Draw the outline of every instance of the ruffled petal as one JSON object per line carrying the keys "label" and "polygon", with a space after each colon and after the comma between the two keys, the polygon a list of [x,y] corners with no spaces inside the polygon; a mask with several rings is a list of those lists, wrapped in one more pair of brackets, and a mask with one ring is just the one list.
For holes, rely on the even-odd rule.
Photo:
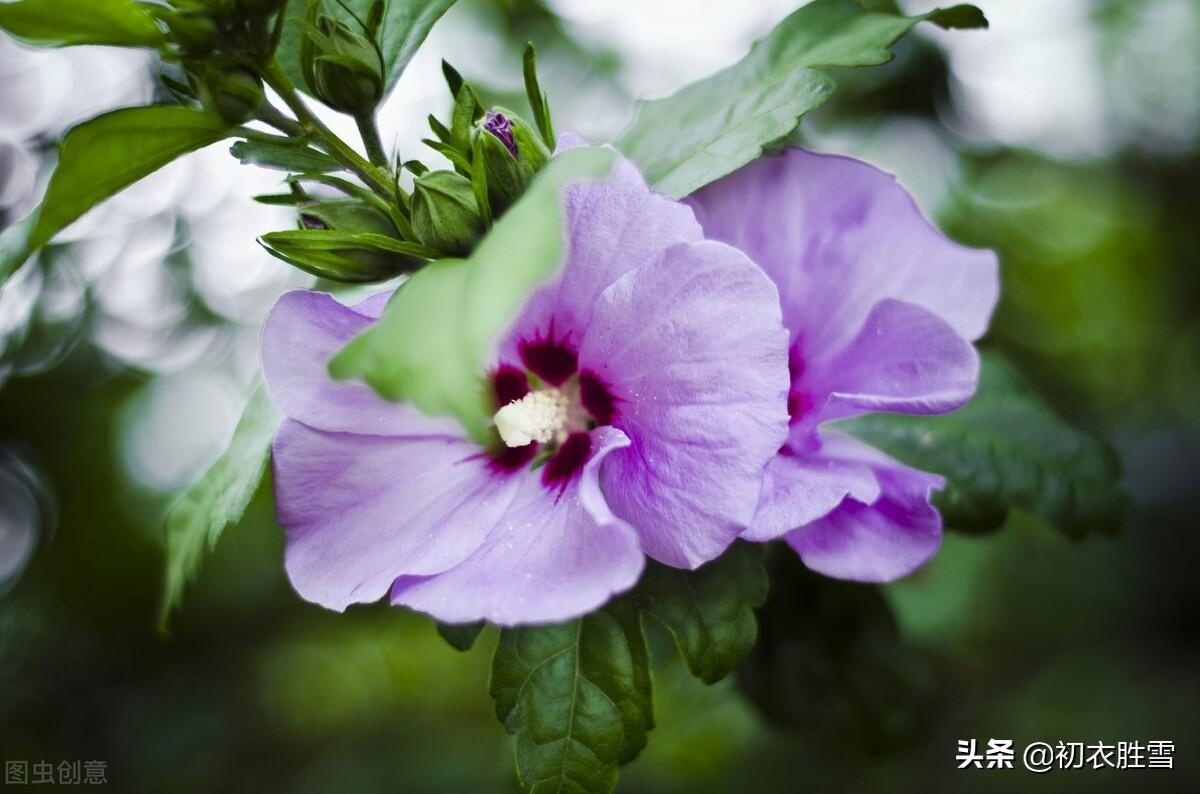
{"label": "ruffled petal", "polygon": [[826,369],[818,374],[819,390],[830,394],[819,416],[822,422],[875,411],[887,411],[914,414],[935,414],[954,410],[969,400],[976,390],[979,373],[978,353],[942,319],[919,306],[889,299],[879,302],[869,315],[860,332]]}
{"label": "ruffled petal", "polygon": [[[501,350],[501,359],[518,362],[517,346],[521,342],[551,336],[571,346],[577,346],[590,320],[595,302],[603,290],[627,272],[656,256],[672,244],[701,240],[704,236],[690,208],[651,190],[634,165],[619,156],[611,173],[603,180],[580,181],[565,190],[565,214],[569,245],[568,259],[560,280],[535,292]],[[581,145],[576,136],[565,135],[560,139],[560,149]]]}
{"label": "ruffled petal", "polygon": [[273,448],[277,518],[286,531],[285,565],[291,582],[301,597],[332,609],[380,599],[399,574],[434,574],[455,566],[475,552],[510,504],[521,477],[495,472],[473,443],[445,437],[397,438],[317,431],[295,421],[285,421],[278,431]]}
{"label": "ruffled petal", "polygon": [[827,515],[840,505],[847,496],[869,505],[880,497],[880,487],[872,469],[857,453],[860,443],[840,434],[828,433],[816,449],[788,446],[769,463],[754,521],[741,535],[747,540],[758,542],[773,540]]}
{"label": "ruffled petal", "polygon": [[604,491],[616,514],[637,528],[645,553],[670,566],[694,568],[720,554],[752,519],[762,486],[763,469],[787,438],[787,334],[782,327],[777,292],[767,277],[741,253],[717,242],[678,245],[617,281],[601,295],[578,356],[582,377],[593,376],[609,394],[612,424],[630,436],[632,446],[610,456],[604,467]]}
{"label": "ruffled petal", "polygon": [[796,550],[809,568],[830,577],[869,582],[887,582],[909,574],[930,559],[941,545],[942,519],[930,502],[931,492],[944,486],[944,478],[907,467],[866,445],[844,437],[839,456],[844,460],[855,458],[872,469],[879,486],[879,497],[869,505],[849,494],[839,506],[828,515],[799,528],[785,536],[789,545]]}
{"label": "ruffled petal", "polygon": [[611,427],[592,431],[592,455],[577,478],[563,489],[547,488],[536,470],[519,478],[520,486],[499,523],[476,553],[454,568],[435,576],[397,578],[391,593],[392,603],[418,609],[446,622],[459,623],[483,619],[498,625],[557,622],[587,613],[636,583],[645,561],[635,531],[610,512],[598,485],[598,468],[608,454],[629,444],[627,436]]}
{"label": "ruffled petal", "polygon": [[394,436],[442,434],[457,437],[463,434],[453,420],[427,418],[410,406],[386,401],[362,382],[336,382],[330,376],[327,369],[330,358],[355,336],[362,332],[376,319],[386,303],[387,293],[371,297],[357,307],[347,307],[326,293],[296,290],[281,296],[267,317],[262,334],[262,359],[266,385],[271,399],[285,416],[315,428],[328,431]]}
{"label": "ruffled petal", "polygon": [[785,322],[809,363],[819,363],[833,357],[855,336],[878,301],[891,298],[914,303],[941,317],[960,335],[970,341],[984,334],[998,296],[998,264],[994,252],[967,248],[951,241],[923,217],[912,197],[888,174],[852,158],[816,154],[792,147],[780,155],[763,157],[688,197],[707,236],[739,247],[768,272],[779,287]]}

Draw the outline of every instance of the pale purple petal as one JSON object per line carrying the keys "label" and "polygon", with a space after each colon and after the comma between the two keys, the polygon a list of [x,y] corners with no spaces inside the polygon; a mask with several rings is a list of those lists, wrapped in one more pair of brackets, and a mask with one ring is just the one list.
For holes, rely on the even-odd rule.
{"label": "pale purple petal", "polygon": [[477,446],[467,441],[443,437],[401,438],[321,432],[294,421],[285,421],[276,435],[273,451],[277,516],[287,535],[285,562],[290,581],[303,598],[339,611],[352,603],[371,602],[382,597],[399,574],[435,574],[460,563],[478,548],[512,501],[520,477],[496,474]]}
{"label": "pale purple petal", "polygon": [[765,481],[753,522],[742,535],[744,539],[759,542],[773,540],[829,514],[848,496],[862,503],[874,503],[881,493],[873,468],[858,455],[860,443],[838,433],[827,433],[817,449],[789,446],[772,460],[766,470]]}
{"label": "pale purple petal", "polygon": [[875,306],[859,333],[817,378],[822,378],[821,389],[830,393],[820,415],[822,422],[874,411],[888,411],[915,414],[934,414],[954,410],[969,400],[976,390],[979,371],[979,359],[976,350],[939,317],[916,305],[894,300],[883,300]]}
{"label": "pale purple petal", "polygon": [[427,418],[410,406],[384,400],[363,382],[335,382],[328,373],[328,361],[347,343],[371,324],[386,303],[386,294],[376,295],[354,308],[345,306],[326,293],[296,290],[281,295],[268,316],[262,333],[262,359],[267,390],[273,402],[286,417],[325,431],[399,436],[441,434],[461,436],[463,431],[452,420]]}
{"label": "pale purple petal", "polygon": [[767,277],[741,253],[718,242],[677,245],[614,283],[600,297],[579,354],[580,372],[594,375],[607,387],[615,404],[611,423],[628,434],[632,446],[612,455],[604,466],[604,491],[615,512],[636,528],[648,555],[671,566],[693,568],[719,555],[752,519],[762,485],[762,471],[786,439],[787,336],[781,325],[777,292]]}
{"label": "pale purple petal", "polygon": [[635,584],[645,563],[635,531],[609,511],[597,483],[598,469],[606,455],[629,444],[625,435],[611,427],[592,431],[593,454],[577,479],[562,490],[546,488],[536,471],[520,478],[520,488],[504,515],[478,552],[456,567],[436,576],[397,578],[392,591],[392,603],[423,611],[444,622],[459,623],[484,619],[499,625],[557,622],[589,612]]}
{"label": "pale purple petal", "polygon": [[[849,495],[832,513],[786,534],[786,540],[809,568],[830,577],[869,582],[886,582],[909,574],[931,558],[941,544],[942,519],[930,502],[931,492],[944,486],[944,478],[907,467],[860,442],[845,439],[838,454],[844,459],[855,457],[873,470],[879,485],[879,497],[868,505]],[[834,434],[827,434],[827,443]]]}
{"label": "pale purple petal", "polygon": [[828,360],[848,344],[879,300],[893,298],[921,306],[941,317],[962,337],[973,341],[985,332],[998,295],[997,258],[992,251],[969,249],[951,241],[925,219],[909,194],[889,174],[851,158],[816,154],[790,147],[783,154],[763,157],[688,197],[707,236],[739,247],[768,272],[778,285],[783,303],[784,322],[801,343],[803,356],[812,365]]}
{"label": "pale purple petal", "polygon": [[[568,258],[560,280],[535,292],[501,350],[502,358],[516,363],[515,345],[518,341],[550,336],[578,346],[600,293],[617,279],[677,243],[702,240],[703,234],[690,208],[652,191],[632,163],[618,157],[611,173],[604,180],[586,180],[570,186],[565,190],[565,214],[569,245]],[[560,150],[580,144],[566,134],[560,141]]]}

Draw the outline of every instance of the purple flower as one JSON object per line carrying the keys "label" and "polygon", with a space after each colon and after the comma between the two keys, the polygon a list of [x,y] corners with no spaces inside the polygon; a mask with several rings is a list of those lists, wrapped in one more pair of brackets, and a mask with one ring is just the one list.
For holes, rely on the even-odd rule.
{"label": "purple flower", "polygon": [[454,421],[426,417],[407,406],[386,402],[361,383],[334,383],[325,370],[331,356],[378,317],[388,297],[380,294],[351,309],[318,292],[285,293],[266,321],[262,358],[270,394],[286,417],[273,446],[278,515],[287,533],[286,569],[301,596],[335,610],[383,596],[451,623],[484,619],[501,624],[555,621],[586,613],[637,582],[646,555],[676,567],[695,567],[719,555],[749,524],[758,503],[764,468],[787,438],[787,335],[782,326],[778,291],[761,270],[736,248],[705,240],[690,208],[650,191],[633,166],[622,161],[605,181],[576,184],[566,192],[569,257],[558,281],[535,292],[498,350],[487,380],[495,400],[497,439],[485,448],[467,439]]}
{"label": "purple flower", "polygon": [[502,113],[487,111],[485,115],[483,128],[500,140],[514,157],[518,157],[518,149],[514,137],[511,121]]}
{"label": "purple flower", "polygon": [[929,501],[931,491],[944,485],[941,477],[910,469],[846,435],[819,427],[822,423],[874,411],[931,414],[954,410],[972,397],[978,378],[978,356],[969,342],[983,335],[998,296],[997,259],[992,252],[965,248],[947,239],[923,217],[910,196],[888,174],[849,158],[817,155],[793,147],[781,155],[764,157],[688,197],[707,236],[742,249],[774,279],[780,291],[784,321],[790,335],[789,439],[769,466],[756,517],[743,537],[759,541],[784,537],[810,568],[833,577],[882,582],[910,573],[934,555],[941,541],[941,518]]}

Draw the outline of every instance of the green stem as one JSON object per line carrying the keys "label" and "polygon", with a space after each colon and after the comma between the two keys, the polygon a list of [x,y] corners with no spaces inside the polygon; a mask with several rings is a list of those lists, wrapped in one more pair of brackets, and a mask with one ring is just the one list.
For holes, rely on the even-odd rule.
{"label": "green stem", "polygon": [[371,162],[378,167],[387,168],[390,164],[382,143],[373,111],[354,116],[365,147]]}
{"label": "green stem", "polygon": [[286,116],[265,100],[256,113],[257,119],[282,132],[294,137],[301,137],[305,134],[300,124]]}
{"label": "green stem", "polygon": [[369,162],[331,130],[311,112],[277,62],[273,60],[263,67],[263,79],[283,100],[296,116],[303,131],[310,135],[325,151],[358,176],[376,193],[390,203],[394,200],[390,178],[384,171]]}

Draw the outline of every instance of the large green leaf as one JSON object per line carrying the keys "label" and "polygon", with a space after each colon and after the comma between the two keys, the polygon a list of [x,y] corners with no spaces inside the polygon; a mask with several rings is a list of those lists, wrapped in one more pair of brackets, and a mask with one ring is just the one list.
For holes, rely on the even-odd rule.
{"label": "large green leaf", "polygon": [[650,661],[637,608],[627,600],[618,600],[584,617],[558,625],[517,627],[502,630],[493,662],[490,689],[499,719],[517,738],[517,765],[522,782],[534,794],[573,792],[580,794],[607,794],[616,786],[618,765],[632,760],[645,747],[647,731],[653,727]]}
{"label": "large green leaf", "polygon": [[785,18],[771,33],[754,44],[744,59],[663,99],[641,103],[633,121],[618,137],[617,147],[636,163],[654,188],[678,199],[756,159],[767,145],[793,132],[801,117],[824,102],[834,89],[833,79],[816,67],[870,66],[890,60],[889,47],[922,19],[947,27],[986,27],[982,13],[972,6],[958,6],[908,18],[884,11],[869,11],[854,0],[816,0]]}
{"label": "large green leaf", "polygon": [[0,3],[0,28],[26,43],[45,46],[101,45],[157,47],[165,41],[165,36],[148,11],[147,5],[129,0],[19,0]]}
{"label": "large green leaf", "polygon": [[510,325],[529,292],[554,275],[565,258],[565,242],[559,192],[571,181],[602,176],[612,167],[613,153],[603,148],[577,148],[555,158],[537,177],[523,197],[498,221],[467,260],[444,259],[422,268],[397,290],[379,321],[339,352],[330,363],[330,373],[337,379],[362,378],[387,400],[408,400],[426,413],[455,415],[476,439],[483,440],[491,420],[481,379],[486,360],[498,335]]}
{"label": "large green leaf", "polygon": [[[455,0],[384,0],[385,7],[379,43],[384,59],[387,81],[385,93],[390,91],[434,25],[453,4]],[[299,55],[302,26],[309,0],[289,0],[285,10],[286,19],[279,47],[276,56],[281,66],[297,88],[308,91],[301,69]],[[326,10],[352,25],[357,25],[350,12],[364,22],[373,0],[325,0]]]}
{"label": "large green leaf", "polygon": [[166,554],[165,584],[160,610],[160,624],[165,626],[171,612],[180,604],[185,586],[195,575],[205,553],[213,548],[225,529],[240,520],[261,480],[267,464],[271,440],[281,418],[267,395],[265,387],[260,386],[249,402],[225,451],[200,478],[181,496],[168,513],[165,526]]}
{"label": "large green leaf", "polygon": [[1105,441],[1065,423],[1026,386],[1011,365],[996,355],[985,355],[978,394],[965,407],[949,415],[924,417],[876,414],[841,423],[842,429],[886,451],[912,466],[945,475],[948,487],[934,499],[949,528],[979,533],[1002,525],[1010,508],[1017,507],[1038,516],[1075,538],[1092,531],[1115,532],[1119,527],[1126,498],[1119,484],[1120,468],[1115,453]]}
{"label": "large green leaf", "polygon": [[639,605],[671,631],[691,673],[708,684],[718,682],[732,671],[736,663],[754,648],[757,632],[754,609],[762,605],[767,595],[768,581],[761,557],[761,547],[739,542],[717,559],[694,571],[681,570],[651,563],[639,583],[636,594]]}
{"label": "large green leaf", "polygon": [[843,754],[858,752],[878,755],[928,735],[928,723],[935,718],[953,685],[939,675],[931,659],[918,649],[905,643],[887,600],[878,586],[830,579],[807,570],[796,554],[783,544],[772,544],[770,550],[771,586],[765,605],[758,611],[759,639],[752,652],[737,666],[736,685],[767,719],[800,734],[797,739],[817,752],[833,750]]}
{"label": "large green leaf", "polygon": [[88,210],[182,155],[229,136],[232,131],[216,113],[176,106],[150,106],[113,111],[78,125],[67,134],[61,146],[57,166],[52,176],[43,202],[31,217],[0,234],[0,284],[33,253],[50,241],[53,236],[79,218]]}

